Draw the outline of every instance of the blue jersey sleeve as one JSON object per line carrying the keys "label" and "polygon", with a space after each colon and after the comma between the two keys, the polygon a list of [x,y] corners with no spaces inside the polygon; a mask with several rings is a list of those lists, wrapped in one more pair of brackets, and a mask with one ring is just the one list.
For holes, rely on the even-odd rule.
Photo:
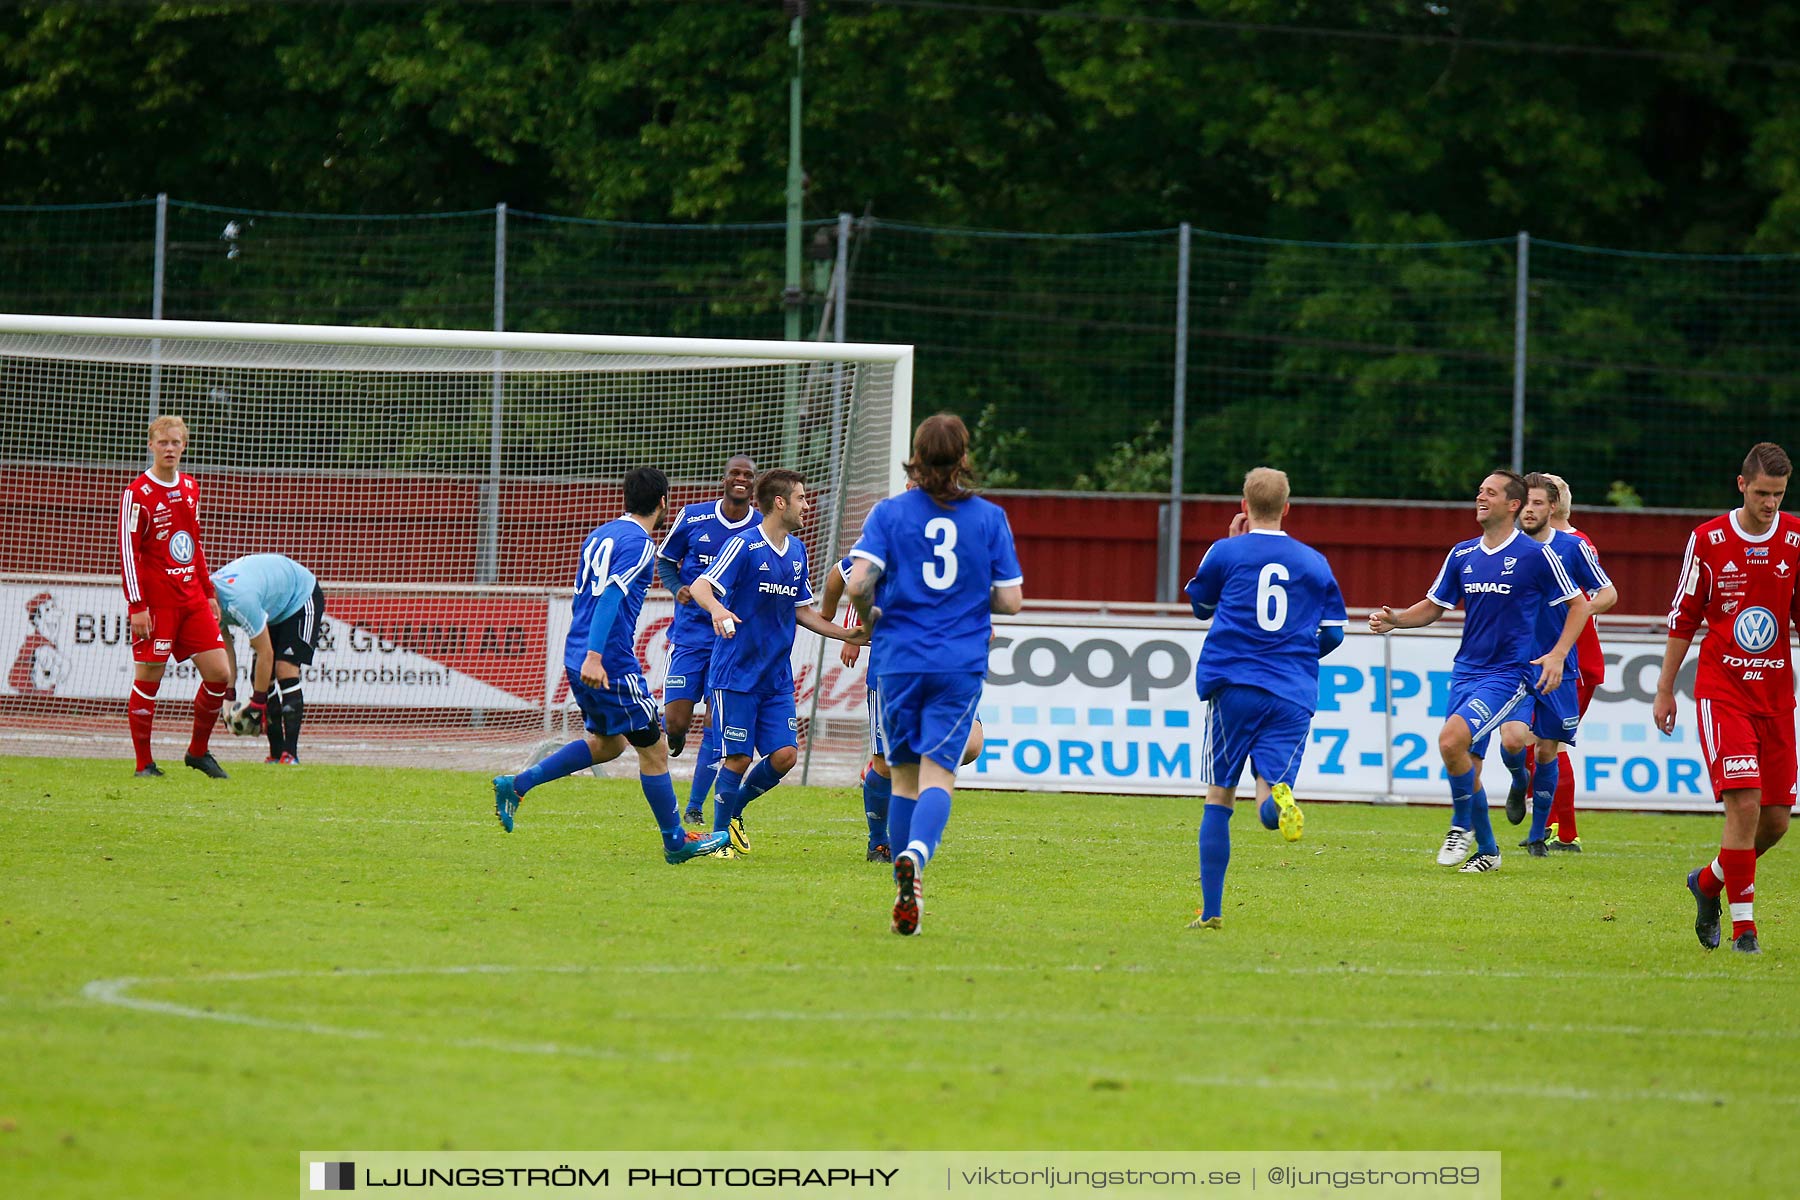
{"label": "blue jersey sleeve", "polygon": [[1545,583],[1545,602],[1553,606],[1566,603],[1582,592],[1565,566],[1561,557],[1548,544],[1538,544],[1543,554],[1539,561],[1540,569],[1548,572],[1548,578]]}
{"label": "blue jersey sleeve", "polygon": [[994,527],[990,532],[991,566],[992,588],[1021,586],[1023,581],[1022,569],[1018,561],[1015,542],[1008,518],[1004,510],[994,506]]}
{"label": "blue jersey sleeve", "polygon": [[886,506],[878,502],[865,518],[862,531],[850,554],[851,558],[865,558],[886,572],[891,550],[891,537],[888,527]]}
{"label": "blue jersey sleeve", "polygon": [[1575,583],[1585,591],[1592,593],[1613,585],[1602,568],[1593,546],[1584,539],[1570,535],[1576,544],[1566,564]]}
{"label": "blue jersey sleeve", "polygon": [[1456,552],[1454,548],[1447,556],[1436,579],[1428,591],[1427,596],[1432,602],[1447,610],[1452,610],[1465,598],[1460,574],[1455,567]]}
{"label": "blue jersey sleeve", "polygon": [[1199,565],[1194,576],[1184,587],[1195,615],[1198,620],[1208,620],[1214,615],[1221,598],[1225,572],[1222,563],[1224,555],[1219,548],[1226,544],[1221,540],[1211,546]]}
{"label": "blue jersey sleeve", "polygon": [[677,515],[658,552],[660,558],[679,564],[683,561],[687,553],[689,542],[687,512],[684,507]]}
{"label": "blue jersey sleeve", "polygon": [[1323,575],[1321,591],[1321,627],[1346,627],[1348,623],[1347,609],[1338,584],[1328,566],[1321,561],[1321,568]]}

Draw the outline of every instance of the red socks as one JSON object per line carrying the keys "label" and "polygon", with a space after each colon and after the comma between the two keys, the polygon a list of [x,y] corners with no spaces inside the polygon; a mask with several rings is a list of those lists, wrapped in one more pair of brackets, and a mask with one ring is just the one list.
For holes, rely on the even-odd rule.
{"label": "red socks", "polygon": [[1549,821],[1557,824],[1557,838],[1565,843],[1574,841],[1578,838],[1574,801],[1574,772],[1568,755],[1565,751],[1559,755],[1560,774]]}
{"label": "red socks", "polygon": [[211,735],[229,691],[226,684],[211,684],[203,681],[194,699],[194,716],[191,740],[188,753],[196,758],[207,754]]}
{"label": "red socks", "polygon": [[156,696],[160,686],[160,680],[134,681],[131,692],[128,698],[128,723],[136,757],[136,769],[141,770],[153,764],[153,756],[150,742],[156,705]]}
{"label": "red socks", "polygon": [[[1734,939],[1747,932],[1754,932],[1753,904],[1756,855],[1753,849],[1722,849],[1717,860],[1724,877],[1724,890],[1729,905]],[[1700,876],[1703,884],[1710,872],[1703,870]]]}

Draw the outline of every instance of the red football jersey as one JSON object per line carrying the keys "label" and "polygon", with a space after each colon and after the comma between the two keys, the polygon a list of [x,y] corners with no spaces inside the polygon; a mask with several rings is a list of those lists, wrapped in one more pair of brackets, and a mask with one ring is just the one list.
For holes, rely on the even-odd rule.
{"label": "red football jersey", "polygon": [[1690,537],[1668,627],[1672,636],[1691,640],[1703,619],[1708,629],[1700,648],[1695,689],[1696,699],[1721,701],[1741,712],[1757,716],[1791,712],[1795,707],[1790,641],[1800,570],[1800,517],[1780,512],[1770,530],[1756,538],[1739,528],[1735,510],[1700,525]]}
{"label": "red football jersey", "polygon": [[[1576,648],[1578,665],[1583,683],[1595,687],[1605,683],[1605,666],[1604,655],[1598,632],[1596,618],[1590,617],[1578,640]],[[1597,550],[1591,538],[1579,529],[1571,529],[1572,532]]]}
{"label": "red football jersey", "polygon": [[123,582],[129,609],[133,613],[153,608],[178,608],[204,602],[216,593],[207,571],[199,536],[197,484],[192,477],[180,473],[175,484],[163,483],[146,470],[125,491],[120,502],[119,535]]}

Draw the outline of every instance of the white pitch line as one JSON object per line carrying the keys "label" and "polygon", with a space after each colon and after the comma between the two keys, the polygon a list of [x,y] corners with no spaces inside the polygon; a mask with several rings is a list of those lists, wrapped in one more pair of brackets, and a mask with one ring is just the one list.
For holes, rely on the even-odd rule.
{"label": "white pitch line", "polygon": [[[636,969],[598,966],[515,967],[480,963],[462,966],[373,968],[216,973],[188,978],[125,977],[91,981],[81,991],[92,1002],[179,1018],[205,1020],[262,1029],[365,1040],[385,1040],[532,1055],[673,1063],[693,1061],[689,1053],[627,1054],[605,1048],[549,1042],[520,1042],[489,1038],[444,1039],[259,1017],[130,996],[130,990],[143,985],[212,982],[247,982],[302,978],[368,978],[410,975],[494,975],[518,973],[582,974]],[[1415,1096],[1450,1095],[1615,1103],[1625,1101],[1710,1106],[1738,1102],[1737,1096],[1719,1093],[1451,1081],[1344,1080],[1333,1077],[1250,1076],[1177,1074],[1144,1080],[1194,1088],[1254,1088],[1326,1093]],[[1055,1070],[1024,1070],[1025,1075],[1049,1078],[1077,1074],[1129,1078],[1137,1074],[1113,1064],[1077,1064],[1063,1060]],[[987,1074],[987,1064],[910,1064],[925,1074],[952,1070]],[[764,1067],[818,1068],[815,1060],[762,1059]],[[1763,1093],[1755,1099],[1764,1106],[1800,1104],[1800,1097]],[[780,1019],[784,1014],[775,1010],[736,1014],[741,1019]],[[1474,1031],[1479,1027],[1450,1022],[1422,1022],[1424,1028],[1451,1027]],[[1351,1019],[1319,1018],[1316,1022],[1355,1027],[1369,1024]],[[929,1013],[881,1014],[880,1019],[932,1017]],[[997,1014],[991,1019],[1013,1023],[1017,1014]],[[1120,1014],[1093,1014],[1096,1020],[1117,1021]],[[1488,1029],[1504,1033],[1519,1027],[1490,1025]],[[1242,1020],[1264,1025],[1268,1018],[1259,1016]],[[946,1019],[964,1019],[956,1014],[935,1014]],[[815,1019],[819,1014],[791,1014]]]}

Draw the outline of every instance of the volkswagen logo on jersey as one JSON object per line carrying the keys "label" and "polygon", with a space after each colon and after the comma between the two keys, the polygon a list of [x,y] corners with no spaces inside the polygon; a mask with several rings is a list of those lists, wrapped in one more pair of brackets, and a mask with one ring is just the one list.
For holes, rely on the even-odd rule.
{"label": "volkswagen logo on jersey", "polygon": [[185,531],[177,531],[169,541],[169,550],[171,558],[178,564],[187,565],[193,561],[195,550],[195,542],[191,535]]}
{"label": "volkswagen logo on jersey", "polygon": [[1760,654],[1768,649],[1775,643],[1777,636],[1777,621],[1768,609],[1760,607],[1748,608],[1735,619],[1733,626],[1733,636],[1741,650],[1749,654]]}

